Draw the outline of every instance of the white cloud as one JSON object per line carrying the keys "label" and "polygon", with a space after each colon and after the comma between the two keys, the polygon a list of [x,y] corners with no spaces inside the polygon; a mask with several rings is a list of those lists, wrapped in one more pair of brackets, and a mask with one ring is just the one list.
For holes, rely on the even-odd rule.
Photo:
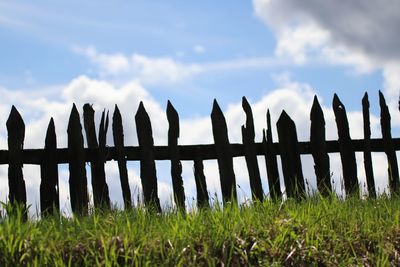
{"label": "white cloud", "polygon": [[206,50],[204,46],[200,45],[196,45],[193,47],[193,51],[196,53],[201,54],[205,52]]}
{"label": "white cloud", "polygon": [[[136,53],[129,56],[118,53],[114,54],[99,53],[94,47],[84,48],[74,46],[73,51],[88,58],[89,60],[97,70],[101,79],[105,79],[109,80],[111,78],[124,83],[133,80],[137,80],[146,85],[161,85],[181,83],[197,75],[211,72],[242,69],[266,68],[286,64],[285,60],[278,60],[274,58],[268,57],[240,58],[232,59],[228,60],[199,63],[188,63],[179,61],[172,57],[151,57]],[[201,47],[193,48],[199,52]]]}
{"label": "white cloud", "polygon": [[321,1],[315,0],[307,1],[285,0],[280,1],[268,0],[253,0],[255,14],[271,28],[277,38],[276,55],[281,58],[288,58],[297,64],[314,63],[331,64],[351,67],[358,73],[367,73],[373,71],[382,71],[384,82],[383,86],[392,115],[394,125],[400,126],[400,119],[397,115],[397,100],[399,95],[400,81],[399,77],[400,65],[400,53],[398,47],[399,40],[398,31],[400,24],[400,2],[393,0],[374,1],[370,0],[355,0],[338,3],[331,1]]}
{"label": "white cloud", "polygon": [[[137,145],[134,117],[139,101],[143,100],[152,122],[155,144],[167,144],[167,135],[168,125],[164,109],[161,104],[154,100],[148,92],[136,81],[117,87],[105,81],[92,79],[81,75],[59,90],[59,98],[54,99],[45,96],[38,98],[24,97],[23,92],[3,90],[3,97],[0,105],[1,115],[0,119],[4,124],[11,104],[15,104],[21,113],[26,123],[26,148],[39,147],[43,146],[45,132],[50,116],[54,116],[55,121],[59,147],[66,147],[66,128],[72,103],[76,103],[80,111],[84,103],[93,103],[96,111],[96,121],[99,122],[100,112],[104,107],[113,111],[114,103],[119,105],[123,119],[126,145]],[[315,92],[308,85],[291,81],[287,75],[282,75],[275,78],[278,84],[277,88],[265,94],[261,99],[254,101],[249,100],[253,108],[257,142],[261,141],[261,133],[266,124],[265,119],[266,110],[270,108],[272,119],[274,140],[278,141],[275,125],[283,108],[296,122],[299,140],[309,140],[309,130],[310,126],[309,113]],[[181,123],[181,133],[180,144],[205,144],[213,142],[211,126],[211,121],[209,117],[183,119]],[[245,121],[245,116],[240,103],[233,103],[224,111],[229,131],[230,142],[241,142],[241,134],[240,127]],[[39,167],[25,166],[24,171],[27,183],[28,202],[38,208],[40,178]],[[157,163],[159,182],[159,195],[164,204],[170,202],[172,193],[168,162]],[[118,172],[115,162],[106,163],[107,179],[112,200],[122,207],[122,198]],[[234,159],[234,164],[237,182],[241,187],[238,192],[242,200],[249,197],[249,185],[246,166],[243,158]],[[220,200],[220,189],[218,171],[218,167],[215,161],[205,161],[205,171],[208,188],[213,197],[216,193]],[[196,197],[196,192],[191,162],[185,162],[183,170],[185,191],[187,195],[187,204],[192,204],[191,199]],[[327,139],[337,139],[335,119],[330,104],[326,104],[324,100],[320,99],[325,114]],[[69,210],[68,173],[64,166],[60,173],[60,188],[61,205],[68,215]],[[382,189],[386,186],[386,164],[382,164],[385,157],[381,154],[374,157],[374,164],[377,183]],[[351,137],[356,138],[362,138],[362,112],[348,112],[351,129]],[[137,194],[142,190],[139,176],[138,163],[129,164],[129,175],[132,194],[136,200]],[[303,157],[304,175],[309,181],[311,185],[315,187],[315,178],[311,156]],[[339,184],[341,173],[341,165],[338,155],[331,155],[331,169],[334,175],[335,184]],[[0,189],[0,198],[5,198],[7,194],[7,173],[4,165],[0,170],[0,179],[3,185]],[[268,193],[264,158],[259,157],[260,168],[264,191]],[[379,119],[371,115],[372,136],[379,136]],[[0,129],[0,144],[6,149],[6,134],[5,129]],[[365,180],[362,168],[362,158],[358,157],[358,163],[360,182]],[[112,135],[110,131],[107,144],[112,145]],[[281,181],[283,186],[283,179],[281,175]]]}
{"label": "white cloud", "polygon": [[353,66],[357,72],[367,72],[377,69],[384,68],[386,63],[400,60],[400,53],[398,49],[398,37],[397,30],[400,24],[398,13],[400,12],[400,5],[398,1],[390,0],[379,1],[365,0],[348,1],[341,3],[322,1],[305,1],[285,0],[281,1],[265,0],[253,0],[255,14],[265,22],[275,33],[278,42],[276,52],[277,56],[289,56],[297,63],[304,63],[311,60],[321,60],[327,63]]}

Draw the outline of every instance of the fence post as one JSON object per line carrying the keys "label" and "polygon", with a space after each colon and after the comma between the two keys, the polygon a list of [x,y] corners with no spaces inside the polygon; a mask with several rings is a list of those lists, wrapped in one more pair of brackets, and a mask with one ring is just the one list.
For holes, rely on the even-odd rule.
{"label": "fence post", "polygon": [[131,193],[129,186],[127,166],[125,155],[124,140],[123,128],[122,119],[119,109],[116,104],[114,109],[112,126],[113,132],[113,136],[114,144],[116,152],[116,155],[120,177],[121,186],[124,204],[125,209],[129,209],[132,208],[132,204]]}
{"label": "fence post", "polygon": [[349,129],[348,121],[345,107],[336,94],[334,94],[333,103],[333,109],[337,126],[338,132],[338,138],[341,160],[343,168],[343,176],[346,196],[353,195],[359,197],[359,187],[357,175],[357,168],[355,154],[352,144]]}
{"label": "fence post", "polygon": [[[104,165],[105,163],[104,155],[100,151],[98,142],[97,141],[94,118],[94,110],[90,104],[85,104],[83,107],[84,125],[86,136],[88,148],[93,149],[94,153],[95,159],[91,161],[92,184],[94,205],[97,208],[103,208],[110,209],[110,201],[108,187],[106,181]],[[103,111],[102,123],[104,124],[104,113]],[[99,125],[102,126],[104,127],[104,125]]]}
{"label": "fence post", "polygon": [[209,206],[209,198],[206,181],[204,173],[204,168],[203,161],[200,154],[199,149],[197,148],[195,153],[194,162],[194,173],[196,186],[197,196],[197,205],[199,209],[202,208],[208,208]]}
{"label": "fence post", "polygon": [[82,128],[78,111],[74,103],[70,116],[67,130],[68,138],[69,169],[70,174],[69,179],[70,194],[72,211],[80,215],[88,215],[88,206],[89,198],[88,200],[87,181],[85,165],[85,158],[83,138],[82,132]]}
{"label": "fence post", "polygon": [[372,162],[371,153],[371,135],[370,124],[369,103],[367,91],[362,99],[363,117],[364,140],[364,149],[363,153],[364,159],[364,165],[365,171],[368,190],[368,194],[370,198],[376,198],[376,193]]}
{"label": "fence post", "polygon": [[21,208],[22,216],[22,220],[27,220],[26,199],[26,190],[25,183],[22,170],[23,166],[22,154],[25,134],[25,125],[23,120],[20,114],[13,105],[10,114],[6,123],[8,134],[9,164],[8,172],[9,194],[9,200],[12,205]]}
{"label": "fence post", "polygon": [[317,180],[317,186],[318,190],[322,196],[329,196],[332,192],[332,188],[330,178],[330,168],[329,157],[327,151],[326,145],[325,128],[325,122],[323,112],[318,100],[317,96],[315,96],[313,102],[312,108],[310,114],[311,125],[310,134],[310,146],[312,155],[315,163],[314,167]]}
{"label": "fence post", "polygon": [[178,141],[180,128],[179,125],[179,116],[177,112],[169,100],[168,99],[167,108],[167,118],[169,123],[168,138],[168,145],[169,153],[171,161],[171,172],[172,182],[174,194],[174,200],[178,208],[184,210],[185,206],[185,196],[182,177],[182,166],[179,157]]}
{"label": "fence post", "polygon": [[295,123],[293,121],[284,110],[283,110],[279,119],[278,118],[277,126],[279,141],[280,153],[282,164],[282,168],[284,177],[287,197],[290,198],[300,199],[306,197],[305,187],[300,156],[298,148],[298,141]]}
{"label": "fence post", "polygon": [[160,202],[158,197],[156,172],[155,163],[154,148],[154,144],[150,119],[144,107],[143,102],[140,103],[138,110],[135,116],[136,126],[139,146],[140,148],[140,173],[144,197],[145,204],[150,208],[154,208],[156,212],[161,212]]}
{"label": "fence post", "polygon": [[244,149],[244,153],[249,175],[250,185],[253,200],[263,201],[264,195],[261,182],[260,175],[259,166],[258,166],[256,150],[254,141],[255,135],[254,123],[253,118],[252,110],[250,105],[244,96],[242,99],[242,107],[246,114],[246,125],[242,125],[242,140]]}
{"label": "fence post", "polygon": [[224,203],[231,202],[236,204],[237,195],[236,190],[236,185],[235,176],[233,168],[233,162],[232,153],[228,137],[228,132],[225,118],[216,100],[214,99],[213,107],[211,115],[212,127],[215,146],[219,170],[221,186],[222,195]]}
{"label": "fence post", "polygon": [[391,131],[391,117],[383,94],[379,90],[379,100],[381,111],[381,129],[383,141],[384,149],[387,156],[388,162],[388,174],[390,190],[391,194],[399,194],[399,176],[397,159],[396,152],[394,149],[392,140]]}
{"label": "fence post", "polygon": [[278,169],[277,158],[276,156],[277,154],[273,146],[273,140],[271,126],[271,121],[270,112],[268,108],[266,117],[267,119],[267,129],[263,131],[263,138],[262,142],[266,165],[268,179],[269,193],[272,200],[275,201],[281,198],[282,194],[280,186],[280,182]]}
{"label": "fence post", "polygon": [[59,187],[58,166],[56,158],[57,146],[55,128],[54,121],[51,117],[46,133],[44,151],[42,161],[40,166],[41,170],[40,198],[40,202],[41,212],[42,216],[52,215],[59,212]]}

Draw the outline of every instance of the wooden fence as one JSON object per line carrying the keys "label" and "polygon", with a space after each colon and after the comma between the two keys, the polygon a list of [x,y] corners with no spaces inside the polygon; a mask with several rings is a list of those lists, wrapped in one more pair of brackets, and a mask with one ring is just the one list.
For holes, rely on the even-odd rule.
{"label": "wooden fence", "polygon": [[[271,120],[269,110],[266,115],[267,128],[263,132],[262,142],[255,142],[255,133],[251,106],[243,96],[242,104],[246,117],[246,123],[242,127],[242,144],[233,144],[229,142],[226,121],[217,101],[214,101],[211,116],[214,144],[202,145],[178,145],[179,131],[179,117],[177,112],[169,101],[166,110],[169,126],[167,146],[154,146],[151,123],[143,103],[140,104],[135,117],[138,140],[138,146],[125,146],[121,114],[116,104],[112,118],[112,129],[114,146],[106,146],[106,137],[109,124],[109,116],[103,111],[97,137],[95,126],[93,109],[88,103],[83,106],[83,118],[88,148],[84,148],[84,140],[78,109],[73,105],[68,124],[68,148],[57,148],[54,122],[51,118],[47,131],[44,149],[23,149],[25,126],[22,118],[14,105],[7,121],[8,139],[8,150],[0,150],[0,164],[8,164],[9,198],[11,205],[18,203],[26,206],[26,188],[22,170],[23,164],[39,164],[41,169],[40,204],[42,214],[48,214],[59,210],[58,164],[69,163],[69,186],[72,211],[76,214],[88,214],[88,200],[87,179],[85,165],[90,161],[94,203],[95,207],[110,207],[109,190],[106,182],[105,161],[116,160],[118,164],[122,192],[125,208],[132,207],[131,194],[128,180],[127,161],[140,161],[140,174],[145,205],[150,206],[157,211],[161,211],[157,190],[157,182],[155,160],[169,160],[171,164],[171,175],[175,202],[178,208],[184,208],[185,200],[181,161],[188,160],[194,162],[194,175],[197,191],[197,203],[199,207],[208,207],[209,197],[203,168],[203,160],[216,159],[218,163],[223,202],[232,201],[236,202],[236,187],[233,158],[244,156],[247,166],[253,200],[263,201],[266,196],[262,187],[261,179],[268,179],[270,199],[276,200],[282,197],[277,160],[277,155],[280,155],[285,188],[287,197],[300,199],[305,197],[305,187],[300,154],[312,154],[318,190],[324,197],[332,192],[330,164],[328,154],[339,152],[342,164],[345,194],[359,195],[359,188],[355,152],[362,151],[364,155],[364,163],[369,197],[376,198],[371,152],[385,152],[388,160],[388,175],[390,192],[394,194],[399,192],[399,175],[395,150],[400,150],[400,138],[392,138],[390,116],[383,94],[379,92],[382,138],[371,140],[368,96],[366,92],[362,101],[364,125],[364,138],[356,140],[350,138],[346,109],[335,93],[332,104],[338,131],[338,140],[326,140],[324,115],[316,96],[310,114],[311,125],[309,142],[298,142],[295,124],[284,110],[277,121],[278,142],[273,141],[271,131]],[[265,157],[267,177],[261,177],[257,160],[260,155]]]}

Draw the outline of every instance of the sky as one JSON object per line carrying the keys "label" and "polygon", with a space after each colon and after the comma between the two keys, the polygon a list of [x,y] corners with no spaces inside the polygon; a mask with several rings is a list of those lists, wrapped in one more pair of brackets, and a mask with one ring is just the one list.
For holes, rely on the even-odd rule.
{"label": "sky", "polygon": [[[74,102],[81,109],[86,102],[94,105],[97,123],[103,109],[113,110],[117,103],[123,116],[126,145],[137,145],[134,117],[141,100],[150,116],[156,145],[167,145],[168,123],[165,114],[166,104],[169,99],[179,113],[181,126],[180,144],[205,144],[213,142],[210,116],[213,100],[217,99],[226,117],[231,142],[241,142],[241,126],[246,121],[240,102],[245,95],[253,107],[256,131],[256,141],[260,141],[265,122],[266,110],[270,109],[274,126],[283,108],[296,123],[299,140],[309,141],[309,113],[314,95],[318,96],[325,115],[327,139],[337,139],[337,130],[331,106],[333,94],[337,93],[347,109],[352,138],[363,138],[361,99],[366,91],[370,95],[372,137],[380,137],[378,89],[384,93],[391,111],[393,135],[399,134],[400,116],[396,105],[400,91],[400,50],[397,30],[400,26],[400,2],[396,0],[353,0],[340,2],[311,0],[307,1],[285,0],[217,1],[0,1],[0,125],[0,149],[7,149],[7,134],[5,124],[12,106],[16,106],[24,119],[26,126],[25,148],[40,148],[44,146],[44,138],[48,122],[54,117],[59,147],[67,147],[66,129],[70,110]],[[38,211],[40,176],[38,166],[24,165],[24,172],[29,203]],[[170,203],[172,193],[168,162],[157,162],[159,195],[163,203]],[[116,162],[108,162],[106,167],[111,199],[117,206],[123,203]],[[243,158],[234,158],[240,201],[250,197],[247,169]],[[382,193],[387,185],[387,162],[384,153],[374,153],[373,157],[377,185]],[[215,161],[206,161],[205,172],[210,193],[220,199],[218,167]],[[183,162],[183,173],[187,204],[191,205],[196,194],[191,162]],[[68,167],[60,164],[60,195],[62,208],[69,211]],[[141,191],[139,163],[133,162],[128,165],[132,193],[136,196]],[[335,190],[340,191],[341,167],[339,154],[332,154],[330,160]],[[302,156],[304,174],[312,189],[316,187],[312,156]],[[8,192],[6,165],[0,167],[0,200],[6,200]],[[359,181],[365,183],[362,154],[357,153]],[[264,160],[259,158],[264,193],[268,193]],[[113,144],[111,131],[107,145]],[[273,136],[277,140],[276,129],[273,125]]]}

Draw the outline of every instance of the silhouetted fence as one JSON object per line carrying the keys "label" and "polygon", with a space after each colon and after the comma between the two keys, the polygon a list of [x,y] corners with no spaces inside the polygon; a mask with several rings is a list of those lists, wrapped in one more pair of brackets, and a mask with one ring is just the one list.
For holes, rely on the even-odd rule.
{"label": "silhouetted fence", "polygon": [[[112,120],[114,147],[106,147],[106,137],[109,124],[109,116],[103,111],[100,123],[98,137],[96,134],[93,109],[88,103],[83,106],[83,119],[88,147],[84,149],[84,140],[78,109],[73,105],[68,124],[68,148],[57,148],[54,122],[51,118],[47,131],[44,149],[23,149],[25,128],[23,120],[14,105],[7,121],[8,139],[8,150],[0,150],[0,164],[8,164],[9,200],[11,204],[19,203],[26,206],[26,192],[22,169],[23,164],[38,164],[41,168],[40,202],[42,215],[59,210],[58,164],[69,163],[69,186],[72,211],[78,214],[87,214],[89,201],[85,163],[90,161],[92,182],[94,207],[110,208],[109,190],[106,182],[105,161],[116,160],[118,164],[122,192],[125,208],[132,207],[131,194],[128,181],[127,161],[140,161],[140,174],[145,205],[150,206],[157,211],[161,211],[157,190],[157,181],[155,160],[170,160],[172,183],[175,202],[178,208],[185,208],[185,198],[181,161],[188,160],[194,163],[194,177],[197,189],[197,203],[199,207],[209,207],[209,197],[204,173],[203,160],[216,159],[218,163],[223,202],[236,201],[236,185],[233,164],[233,157],[245,156],[253,200],[263,201],[265,196],[260,179],[268,179],[270,199],[276,200],[282,197],[278,168],[277,155],[280,155],[286,195],[290,198],[302,199],[306,196],[305,184],[300,156],[302,154],[311,154],[314,160],[318,191],[324,196],[332,193],[329,153],[339,152],[342,164],[344,185],[346,195],[360,195],[355,152],[362,151],[364,155],[364,163],[369,197],[376,198],[371,152],[385,152],[388,160],[388,175],[390,192],[394,194],[399,192],[399,175],[395,150],[400,150],[400,139],[391,137],[390,115],[383,94],[379,92],[382,138],[371,140],[370,133],[369,103],[367,92],[362,100],[364,124],[364,138],[360,140],[351,139],[345,107],[335,93],[333,100],[333,108],[338,131],[338,140],[326,141],[324,114],[316,96],[310,112],[311,125],[309,142],[298,142],[295,124],[284,110],[277,121],[278,142],[273,142],[271,131],[271,120],[269,110],[266,115],[267,128],[263,132],[262,142],[255,142],[255,133],[252,110],[247,100],[243,96],[242,104],[246,117],[246,123],[242,127],[242,144],[231,144],[228,139],[228,132],[226,122],[218,103],[214,101],[211,117],[214,144],[202,145],[178,145],[179,131],[179,115],[169,101],[167,107],[167,115],[169,126],[167,146],[154,146],[151,123],[143,103],[140,103],[135,119],[139,146],[125,146],[122,120],[120,112],[116,104]],[[256,156],[265,156],[267,177],[261,177]]]}

